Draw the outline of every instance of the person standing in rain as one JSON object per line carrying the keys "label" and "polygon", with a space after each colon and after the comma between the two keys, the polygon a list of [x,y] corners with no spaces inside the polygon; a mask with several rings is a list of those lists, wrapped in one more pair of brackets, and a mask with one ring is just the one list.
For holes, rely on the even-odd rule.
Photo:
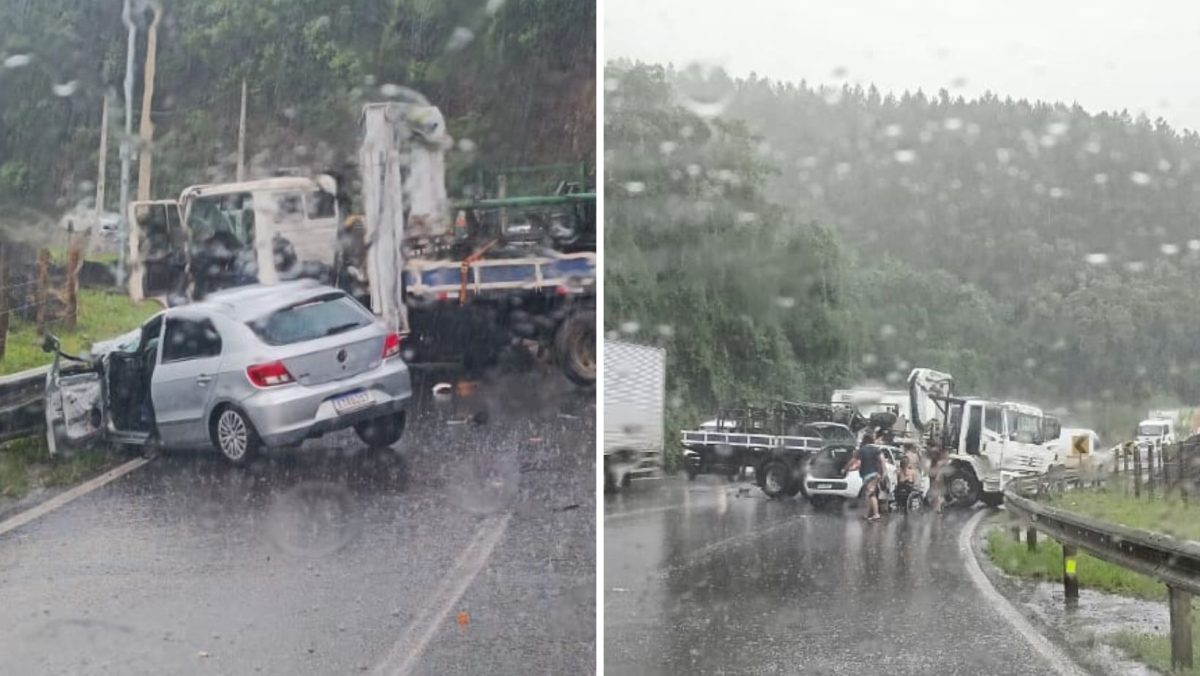
{"label": "person standing in rain", "polygon": [[883,474],[883,465],[882,452],[879,447],[874,444],[870,435],[865,435],[863,443],[852,457],[847,467],[847,472],[858,470],[863,481],[866,510],[864,517],[867,521],[876,521],[880,520],[879,499],[878,495],[880,481]]}

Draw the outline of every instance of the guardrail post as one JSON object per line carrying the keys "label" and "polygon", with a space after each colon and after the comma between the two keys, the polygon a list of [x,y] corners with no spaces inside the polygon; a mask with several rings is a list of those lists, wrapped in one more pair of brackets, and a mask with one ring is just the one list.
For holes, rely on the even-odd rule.
{"label": "guardrail post", "polygon": [[1147,463],[1146,467],[1147,475],[1147,492],[1149,497],[1153,497],[1155,486],[1155,480],[1154,473],[1156,466],[1155,446],[1152,444],[1147,446]]}
{"label": "guardrail post", "polygon": [[1064,544],[1062,547],[1063,555],[1063,573],[1064,597],[1068,605],[1073,605],[1079,599],[1079,592],[1077,576],[1077,552],[1076,547]]}
{"label": "guardrail post", "polygon": [[1140,498],[1141,494],[1141,450],[1135,448],[1134,455],[1134,488],[1135,498]]}
{"label": "guardrail post", "polygon": [[1171,659],[1173,668],[1191,669],[1193,665],[1193,648],[1191,628],[1191,593],[1168,586],[1169,598],[1171,633]]}
{"label": "guardrail post", "polygon": [[40,337],[45,336],[48,312],[49,274],[51,255],[49,248],[42,247],[38,252],[35,294],[36,311],[35,320],[36,333]]}
{"label": "guardrail post", "polygon": [[1028,551],[1032,552],[1037,549],[1037,531],[1032,527],[1028,527],[1026,530],[1026,542]]}

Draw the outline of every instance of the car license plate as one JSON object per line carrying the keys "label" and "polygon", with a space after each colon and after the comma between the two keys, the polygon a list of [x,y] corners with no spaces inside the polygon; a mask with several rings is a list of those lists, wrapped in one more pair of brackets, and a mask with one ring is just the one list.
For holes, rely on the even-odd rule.
{"label": "car license plate", "polygon": [[832,488],[832,484],[826,483],[818,483],[816,486],[817,489],[830,489]]}
{"label": "car license plate", "polygon": [[372,403],[372,399],[369,393],[365,391],[356,391],[336,398],[332,400],[333,406],[335,410],[339,415],[366,407]]}

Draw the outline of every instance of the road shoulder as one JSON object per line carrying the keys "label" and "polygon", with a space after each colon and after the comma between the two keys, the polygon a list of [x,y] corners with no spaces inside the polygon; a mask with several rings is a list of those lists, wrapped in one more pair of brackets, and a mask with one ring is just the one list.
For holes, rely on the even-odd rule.
{"label": "road shoulder", "polygon": [[970,552],[987,583],[1022,620],[1047,642],[1058,648],[1083,673],[1099,674],[1115,676],[1134,673],[1155,673],[1150,669],[1133,660],[1101,639],[1096,632],[1086,627],[1089,615],[1113,595],[1089,589],[1081,590],[1081,607],[1073,611],[1065,610],[1061,585],[1047,582],[1035,582],[1008,575],[995,564],[985,550],[988,534],[1007,525],[1004,512],[996,511],[979,519],[969,530]]}

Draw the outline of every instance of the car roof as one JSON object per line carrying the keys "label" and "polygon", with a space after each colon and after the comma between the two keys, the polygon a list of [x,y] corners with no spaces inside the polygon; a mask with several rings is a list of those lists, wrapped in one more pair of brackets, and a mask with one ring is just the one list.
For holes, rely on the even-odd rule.
{"label": "car roof", "polygon": [[240,321],[253,319],[324,293],[345,293],[334,287],[322,284],[314,280],[299,280],[271,285],[252,285],[215,292],[207,296],[203,301],[174,308],[184,314],[197,313],[218,313]]}

